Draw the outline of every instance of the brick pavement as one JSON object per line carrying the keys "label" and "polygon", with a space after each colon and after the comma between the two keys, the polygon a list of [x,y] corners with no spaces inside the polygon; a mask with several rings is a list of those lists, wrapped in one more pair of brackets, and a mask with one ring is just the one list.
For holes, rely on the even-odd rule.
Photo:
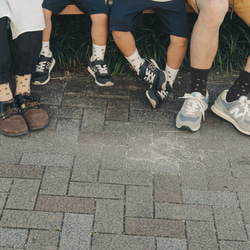
{"label": "brick pavement", "polygon": [[[175,117],[182,103],[177,99],[188,89],[189,76],[179,76],[173,96],[159,110],[152,110],[145,96],[146,85],[135,77],[116,77],[116,86],[109,88],[97,87],[90,76],[76,75],[69,79],[53,78],[49,84],[41,87],[33,86],[33,94],[50,114],[51,120],[50,126],[42,131],[33,132],[28,135],[18,138],[0,137],[0,249],[13,249],[78,250],[82,249],[103,250],[107,249],[138,250],[192,250],[208,249],[221,250],[250,249],[250,174],[249,137],[240,134],[229,124],[208,111],[200,132],[188,133],[175,129]],[[210,77],[209,88],[212,102],[218,93],[231,84],[234,76],[215,76]]]}

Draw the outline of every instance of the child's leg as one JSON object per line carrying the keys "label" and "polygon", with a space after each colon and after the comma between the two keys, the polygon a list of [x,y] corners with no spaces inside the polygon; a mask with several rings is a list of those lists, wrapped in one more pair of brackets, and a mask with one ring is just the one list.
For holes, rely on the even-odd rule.
{"label": "child's leg", "polygon": [[168,81],[171,87],[172,87],[173,84],[175,80],[177,74],[184,58],[186,53],[187,47],[187,40],[188,39],[171,35],[170,36],[170,43],[167,52],[167,62],[165,70],[166,70],[168,77]]}

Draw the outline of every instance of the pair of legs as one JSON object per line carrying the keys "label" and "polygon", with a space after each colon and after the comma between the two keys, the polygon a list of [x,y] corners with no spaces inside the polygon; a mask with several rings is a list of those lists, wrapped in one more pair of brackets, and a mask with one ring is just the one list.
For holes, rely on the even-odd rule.
{"label": "pair of legs", "polygon": [[[219,30],[230,5],[234,1],[222,0],[188,0],[192,5],[197,7],[199,14],[192,33],[190,50],[191,54],[190,60],[191,62],[191,76],[192,80],[190,94],[185,94],[184,99],[186,99],[181,110],[178,114],[176,120],[176,127],[187,130],[195,131],[199,130],[201,124],[201,120],[208,105],[207,78],[218,48]],[[250,59],[249,57],[244,70],[229,91],[227,90],[223,91],[211,108],[214,113],[230,122],[240,131],[246,134],[250,134],[250,128],[249,103],[246,96],[250,91]],[[239,11],[239,5],[236,0],[235,12]],[[250,3],[245,0],[245,5],[250,8]],[[239,113],[235,115],[236,110],[243,110]],[[239,121],[239,115],[244,118]],[[243,109],[239,107],[245,107]],[[240,8],[242,11],[242,6]]]}
{"label": "pair of legs", "polygon": [[[1,35],[0,40],[0,54],[2,55],[0,59],[0,133],[9,136],[16,136],[28,133],[28,130],[35,130],[43,128],[48,125],[49,119],[47,114],[33,99],[30,94],[30,83],[31,75],[35,68],[38,55],[41,47],[42,31],[27,32],[20,35],[12,41],[10,30],[7,28],[8,18],[4,17],[0,19],[0,31]],[[14,98],[9,84],[12,79],[12,73],[15,77],[16,86]]]}
{"label": "pair of legs", "polygon": [[[111,86],[114,84],[111,76],[109,75],[106,64],[104,60],[106,50],[106,46],[108,34],[108,15],[105,13],[99,13],[95,14],[89,14],[92,22],[91,30],[92,46],[92,55],[90,59],[90,64],[88,69],[95,79],[95,82],[100,86]],[[50,79],[50,73],[55,63],[55,61],[50,50],[50,40],[52,29],[52,23],[51,19],[53,11],[49,9],[43,8],[44,15],[45,19],[45,28],[43,31],[43,41],[42,48],[38,62],[37,71],[33,76],[33,84],[38,85],[43,85],[47,83]],[[53,9],[53,6],[48,5],[49,8]]]}

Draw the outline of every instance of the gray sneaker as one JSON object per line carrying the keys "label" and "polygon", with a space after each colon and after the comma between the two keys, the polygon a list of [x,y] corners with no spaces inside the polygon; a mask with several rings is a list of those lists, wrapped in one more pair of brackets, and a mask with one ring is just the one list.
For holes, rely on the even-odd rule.
{"label": "gray sneaker", "polygon": [[185,93],[184,97],[180,97],[184,99],[185,99],[184,103],[176,118],[176,127],[183,130],[194,131],[196,131],[200,129],[202,117],[204,121],[205,119],[205,112],[208,106],[208,94],[207,92],[206,97],[201,94],[202,93],[197,92],[193,92],[190,94]]}
{"label": "gray sneaker", "polygon": [[233,124],[234,125],[236,129],[245,134],[250,135],[250,100],[248,100],[246,96],[241,96],[238,100],[231,102],[227,102],[226,99],[227,94],[228,90],[224,90],[218,97],[215,101],[213,105],[211,106],[211,110],[217,115]]}

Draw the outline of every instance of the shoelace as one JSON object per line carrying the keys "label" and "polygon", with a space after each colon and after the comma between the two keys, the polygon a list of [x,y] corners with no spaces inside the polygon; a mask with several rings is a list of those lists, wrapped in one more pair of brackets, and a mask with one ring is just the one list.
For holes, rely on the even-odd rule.
{"label": "shoelace", "polygon": [[43,62],[39,62],[39,63],[36,67],[36,72],[43,72],[45,68],[46,64],[46,61],[41,61]]}
{"label": "shoelace", "polygon": [[168,98],[167,97],[169,93],[167,90],[160,90],[162,91],[158,91],[158,92],[162,99]]}
{"label": "shoelace", "polygon": [[242,107],[243,107],[244,112],[243,113],[242,119],[243,121],[246,115],[250,116],[250,100],[246,99],[248,98],[244,96],[245,97],[241,97],[239,100],[239,103],[240,101]]}
{"label": "shoelace", "polygon": [[100,74],[108,74],[108,70],[106,65],[96,65],[96,67]]}
{"label": "shoelace", "polygon": [[185,106],[185,111],[186,109],[187,114],[194,115],[194,114],[199,108],[202,113],[203,120],[205,121],[205,107],[204,102],[201,97],[194,96],[190,94],[186,93],[185,94],[182,98],[181,96],[180,99],[187,99],[187,102]]}
{"label": "shoelace", "polygon": [[1,115],[2,118],[5,119],[18,114],[19,112],[19,111],[14,105],[13,107],[13,103],[9,103],[4,104],[6,105],[4,110]]}

